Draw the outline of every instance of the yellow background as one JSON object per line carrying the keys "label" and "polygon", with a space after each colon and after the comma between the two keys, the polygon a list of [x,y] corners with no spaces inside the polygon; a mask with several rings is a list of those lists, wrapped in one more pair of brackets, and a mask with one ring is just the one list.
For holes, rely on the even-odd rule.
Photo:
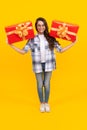
{"label": "yellow background", "polygon": [[[86,34],[87,26],[87,21],[86,17],[87,7],[86,0],[83,0],[82,2],[74,0],[73,1],[67,0],[60,0],[62,1],[54,0],[53,1],[47,0],[42,1],[40,0],[33,1],[35,0],[28,1],[30,0],[14,0],[16,1],[8,0],[4,0],[0,2],[0,120],[1,118],[0,124],[1,130],[28,130],[32,129],[45,130],[49,129],[62,130],[87,130],[86,122],[87,124],[87,56],[87,32]],[[19,54],[11,48],[6,43],[6,36],[5,32],[4,27],[25,21],[31,20],[33,24],[33,28],[36,18],[40,16],[46,18],[50,29],[51,21],[54,19],[77,24],[80,26],[78,33],[78,40],[76,44],[72,48],[65,52],[61,54],[56,52],[57,68],[53,73],[51,80],[51,86],[50,97],[49,101],[51,108],[51,113],[40,113],[39,108],[39,101],[37,93],[36,82],[35,76],[32,70],[32,62],[30,52],[24,55]],[[14,44],[21,49],[27,42],[25,41]],[[64,40],[58,39],[63,47],[71,43]]]}

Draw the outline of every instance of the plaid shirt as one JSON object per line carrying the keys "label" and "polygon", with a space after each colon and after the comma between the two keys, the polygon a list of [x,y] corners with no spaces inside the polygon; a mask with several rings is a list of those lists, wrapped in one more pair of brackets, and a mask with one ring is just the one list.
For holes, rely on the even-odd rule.
{"label": "plaid shirt", "polygon": [[[23,50],[27,52],[29,51],[27,50],[31,50],[32,60],[33,70],[35,73],[39,73],[43,71],[42,68],[41,61],[40,46],[40,40],[37,34],[33,39],[29,40],[25,46],[24,46]],[[46,39],[45,44],[45,49],[46,53],[45,51],[46,57],[45,68],[45,72],[51,71],[55,69],[56,67],[55,55],[54,50],[50,50],[49,47],[48,41]],[[61,47],[56,41],[55,43],[55,48],[58,49],[56,50],[60,52],[62,48]]]}

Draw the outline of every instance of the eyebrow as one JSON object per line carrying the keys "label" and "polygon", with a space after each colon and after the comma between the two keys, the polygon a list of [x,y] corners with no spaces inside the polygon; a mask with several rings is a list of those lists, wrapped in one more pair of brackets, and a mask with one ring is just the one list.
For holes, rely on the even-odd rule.
{"label": "eyebrow", "polygon": [[40,25],[45,26],[44,24],[43,24],[36,24],[38,25],[42,26]]}

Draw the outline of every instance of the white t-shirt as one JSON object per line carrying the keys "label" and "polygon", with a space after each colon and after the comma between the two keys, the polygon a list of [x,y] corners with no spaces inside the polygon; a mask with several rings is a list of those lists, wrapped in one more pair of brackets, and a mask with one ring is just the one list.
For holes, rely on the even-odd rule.
{"label": "white t-shirt", "polygon": [[44,35],[45,34],[39,34],[40,44],[41,57],[41,63],[45,62],[45,43],[46,39]]}

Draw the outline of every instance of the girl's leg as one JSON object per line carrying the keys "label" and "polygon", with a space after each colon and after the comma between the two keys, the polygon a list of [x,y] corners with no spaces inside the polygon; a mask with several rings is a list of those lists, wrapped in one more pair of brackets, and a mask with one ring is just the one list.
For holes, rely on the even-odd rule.
{"label": "girl's leg", "polygon": [[45,72],[44,75],[44,84],[45,88],[44,86],[45,92],[45,103],[49,103],[48,102],[50,91],[50,81],[52,73],[52,71],[48,72]]}
{"label": "girl's leg", "polygon": [[36,78],[37,82],[37,85],[38,95],[41,103],[43,103],[43,73],[35,73]]}

